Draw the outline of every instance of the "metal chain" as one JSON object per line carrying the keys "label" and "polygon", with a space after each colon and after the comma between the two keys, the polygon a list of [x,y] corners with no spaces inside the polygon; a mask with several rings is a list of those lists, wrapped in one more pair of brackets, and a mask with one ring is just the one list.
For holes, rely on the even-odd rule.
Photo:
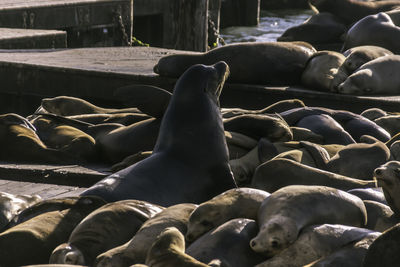
{"label": "metal chain", "polygon": [[122,15],[121,16],[120,12],[116,11],[115,14],[116,21],[118,25],[119,30],[121,31],[123,43],[127,46],[131,46],[131,40],[129,40],[128,34],[126,32],[125,26],[123,22]]}
{"label": "metal chain", "polygon": [[208,21],[209,37],[209,41],[210,39],[210,35],[213,39],[211,40],[215,40],[215,41],[220,43],[221,45],[225,45],[225,43],[224,39],[220,36],[219,32],[216,28],[215,24],[213,20],[212,21],[209,15],[208,17]]}

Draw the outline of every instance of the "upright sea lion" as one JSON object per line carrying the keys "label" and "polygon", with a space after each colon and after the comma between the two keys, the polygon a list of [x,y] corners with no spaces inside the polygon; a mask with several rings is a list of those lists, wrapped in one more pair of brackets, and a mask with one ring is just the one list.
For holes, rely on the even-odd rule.
{"label": "upright sea lion", "polygon": [[266,257],[253,251],[248,245],[251,238],[255,236],[258,230],[257,223],[253,220],[242,218],[238,218],[229,221],[216,228],[213,229],[196,240],[187,248],[186,253],[191,256],[204,263],[208,263],[214,259],[217,259],[221,262],[221,266],[238,267],[253,266],[265,260]]}
{"label": "upright sea lion", "polygon": [[338,88],[338,92],[342,94],[371,95],[397,95],[399,91],[398,85],[400,81],[400,77],[396,72],[400,65],[400,55],[392,55],[390,56],[380,57],[363,65],[343,82]]}
{"label": "upright sea lion", "polygon": [[332,84],[334,77],[337,73],[339,68],[343,63],[345,61],[345,57],[340,53],[332,51],[318,51],[309,59],[302,75],[301,80],[302,84],[308,88],[314,89],[320,91],[331,91]]}
{"label": "upright sea lion", "polygon": [[99,267],[129,266],[136,263],[144,263],[149,249],[160,233],[167,227],[176,227],[182,234],[186,233],[189,216],[196,207],[194,204],[179,204],[167,208],[145,222],[131,240],[124,244],[99,255],[96,259],[94,266]]}
{"label": "upright sea lion", "polygon": [[178,229],[174,227],[168,227],[158,236],[156,240],[152,245],[148,252],[146,260],[146,264],[150,267],[175,267],[179,266],[186,267],[206,267],[209,266],[197,260],[185,253],[185,242],[184,237]]}
{"label": "upright sea lion", "polygon": [[92,104],[85,100],[76,97],[66,96],[58,96],[53,98],[45,98],[41,100],[41,105],[45,110],[49,112],[57,115],[68,116],[84,114],[94,114],[117,113],[126,113],[130,112],[135,113],[141,113],[137,108],[115,109],[102,108]]}
{"label": "upright sea lion", "polygon": [[224,61],[229,65],[231,73],[228,81],[232,82],[256,84],[281,85],[298,84],[302,72],[309,57],[316,51],[311,45],[303,42],[256,42],[254,43],[240,43],[232,44],[220,47],[203,54],[183,54],[171,55],[161,58],[154,68],[155,72],[163,76],[178,77],[192,65],[201,63],[209,65],[219,61]]}
{"label": "upright sea lion", "polygon": [[[105,178],[82,193],[82,195],[97,195],[108,201],[114,201],[126,199],[134,199],[143,200],[163,206],[168,206],[183,202],[200,203],[220,193],[236,186],[228,162],[228,152],[226,144],[221,115],[219,110],[218,99],[228,72],[228,67],[223,61],[211,66],[195,65],[182,75],[176,84],[172,98],[162,121],[156,145],[151,156],[131,166]],[[198,164],[201,158],[202,164]]]}
{"label": "upright sea lion", "polygon": [[361,227],[365,225],[367,217],[366,210],[362,200],[355,196],[340,190],[324,186],[310,186],[295,185],[282,188],[272,193],[262,204],[259,211],[258,220],[260,227],[259,234],[249,242],[251,247],[254,251],[270,256],[274,256],[294,242],[298,237],[299,232],[306,226],[319,223],[343,224],[352,226]]}
{"label": "upright sea lion", "polygon": [[329,255],[342,247],[351,243],[356,242],[371,234],[376,232],[363,228],[347,226],[338,224],[324,224],[320,225],[318,224],[309,226],[303,229],[295,242],[278,254],[267,260],[257,265],[256,267],[274,267],[278,266],[293,267],[303,266],[320,258]]}
{"label": "upright sea lion", "polygon": [[[399,43],[400,39],[400,27],[394,24],[390,17],[385,13],[381,13],[376,14],[367,16],[360,20],[356,23],[348,30],[342,50],[343,51],[347,50],[353,47],[364,45],[372,45],[382,47],[387,49],[396,54],[400,53],[400,49],[397,44]],[[376,1],[376,3],[383,2],[381,1]]]}
{"label": "upright sea lion", "polygon": [[373,1],[369,2],[365,1],[349,0],[309,0],[309,3],[313,9],[317,9],[318,12],[328,12],[338,17],[342,21],[349,25],[369,15],[374,14],[381,12],[390,10],[400,6],[399,1],[393,0],[395,1]]}
{"label": "upright sea lion", "polygon": [[95,258],[100,254],[110,249],[120,245],[126,242],[134,235],[144,222],[156,214],[162,211],[162,208],[143,201],[131,200],[125,200],[107,204],[94,211],[78,224],[72,232],[67,243],[64,243],[55,248],[50,257],[49,263],[71,264],[92,265]]}
{"label": "upright sea lion", "polygon": [[390,161],[375,169],[374,173],[374,177],[376,180],[378,186],[382,187],[386,200],[391,209],[398,215],[400,215],[400,200],[399,196],[400,188],[400,161]]}
{"label": "upright sea lion", "polygon": [[190,215],[188,226],[188,230],[186,234],[186,238],[190,243],[203,234],[212,229],[215,228],[232,219],[239,218],[246,218],[256,220],[259,207],[264,200],[266,198],[270,195],[269,193],[261,190],[250,188],[243,188],[231,189],[199,205]]}

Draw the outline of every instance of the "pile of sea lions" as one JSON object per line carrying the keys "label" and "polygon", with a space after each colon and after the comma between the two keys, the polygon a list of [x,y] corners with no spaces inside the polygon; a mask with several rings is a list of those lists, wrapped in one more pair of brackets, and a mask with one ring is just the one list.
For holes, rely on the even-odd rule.
{"label": "pile of sea lions", "polygon": [[179,78],[172,94],[160,88],[141,86],[130,86],[117,90],[117,94],[134,104],[133,96],[139,92],[155,97],[153,106],[150,98],[129,109],[105,109],[78,98],[62,96],[43,100],[37,111],[27,118],[12,113],[0,116],[3,147],[0,159],[20,162],[75,163],[102,161],[111,165],[120,161],[117,171],[92,186],[78,196],[65,198],[41,199],[37,196],[1,194],[0,266],[19,266],[36,264],[42,266],[164,266],[396,266],[398,252],[397,235],[400,224],[400,166],[398,114],[375,108],[356,114],[348,111],[308,106],[298,99],[283,100],[259,110],[249,110],[238,108],[219,108],[219,96],[231,69],[223,61],[210,65],[196,64],[188,68]]}

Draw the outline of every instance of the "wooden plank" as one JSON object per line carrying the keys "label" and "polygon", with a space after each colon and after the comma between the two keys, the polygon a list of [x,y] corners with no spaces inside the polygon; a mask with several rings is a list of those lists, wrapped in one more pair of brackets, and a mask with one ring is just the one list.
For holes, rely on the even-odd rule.
{"label": "wooden plank", "polygon": [[18,29],[8,28],[0,28],[0,49],[21,49],[58,48],[66,48],[67,44],[67,35],[65,31],[49,30]]}

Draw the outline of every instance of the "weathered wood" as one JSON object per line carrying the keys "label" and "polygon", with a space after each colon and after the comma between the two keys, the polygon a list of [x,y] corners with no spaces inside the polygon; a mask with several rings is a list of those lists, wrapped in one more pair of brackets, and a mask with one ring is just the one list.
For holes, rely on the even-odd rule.
{"label": "weathered wood", "polygon": [[132,28],[132,0],[26,0],[0,0],[0,27],[38,29],[55,29],[66,30],[68,33],[68,47],[74,47],[88,45],[114,45],[123,45],[122,33],[118,23],[118,15],[121,15],[126,34],[127,34],[130,41]]}
{"label": "weathered wood", "polygon": [[0,49],[28,49],[51,48],[66,48],[67,44],[67,37],[65,31],[47,30],[20,29],[5,28],[0,28]]}
{"label": "weathered wood", "polygon": [[218,36],[219,38],[220,20],[221,0],[209,0],[208,20],[208,43],[209,47],[218,46],[219,43]]}
{"label": "weathered wood", "polygon": [[220,27],[224,28],[232,26],[253,26],[258,25],[259,21],[260,7],[260,0],[222,0],[221,9]]}

